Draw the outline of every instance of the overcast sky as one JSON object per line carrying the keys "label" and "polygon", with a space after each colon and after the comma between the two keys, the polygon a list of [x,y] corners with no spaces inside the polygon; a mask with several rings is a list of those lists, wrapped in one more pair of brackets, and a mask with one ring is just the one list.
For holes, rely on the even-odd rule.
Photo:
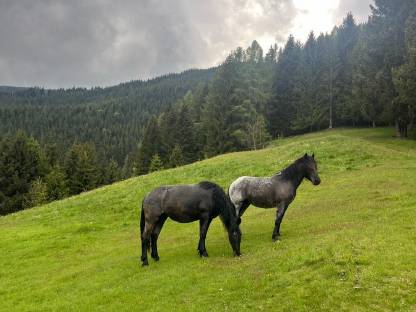
{"label": "overcast sky", "polygon": [[50,88],[80,86],[107,86],[134,79],[144,79],[170,72],[177,72],[190,68],[204,68],[219,64],[229,52],[238,46],[247,47],[253,39],[257,39],[266,51],[273,42],[283,45],[290,33],[303,42],[311,29],[317,33],[331,30],[334,25],[340,23],[347,12],[351,11],[359,22],[366,21],[370,11],[371,0],[173,0],[20,0],[0,0],[0,85],[41,86]]}

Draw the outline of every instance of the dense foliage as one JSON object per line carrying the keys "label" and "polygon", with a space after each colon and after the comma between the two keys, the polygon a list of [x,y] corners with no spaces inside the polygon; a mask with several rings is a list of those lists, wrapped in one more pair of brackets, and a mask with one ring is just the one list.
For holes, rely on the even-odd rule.
{"label": "dense foliage", "polygon": [[[36,88],[22,89],[10,87],[0,88],[0,133],[10,133],[2,141],[0,170],[8,171],[1,175],[0,202],[2,213],[13,211],[47,200],[57,199],[124,178],[165,168],[178,166],[226,152],[262,148],[269,139],[338,126],[364,126],[395,125],[398,137],[406,137],[408,130],[413,127],[416,109],[416,4],[413,0],[376,0],[367,24],[357,25],[352,14],[348,14],[341,25],[334,28],[330,34],[311,34],[303,45],[290,35],[284,47],[271,46],[266,54],[255,40],[246,50],[240,47],[233,51],[218,68],[205,70],[192,70],[179,74],[173,74],[147,81],[136,81],[107,88],[52,90]],[[26,170],[26,158],[12,157],[18,140],[26,141],[28,157],[39,159],[39,169],[14,176],[13,170]],[[15,133],[23,129],[30,137]]]}
{"label": "dense foliage", "polygon": [[57,144],[60,151],[66,151],[74,142],[90,143],[94,145],[100,160],[107,162],[112,158],[119,163],[123,162],[126,155],[136,147],[140,139],[144,127],[151,116],[158,114],[169,104],[183,97],[187,91],[192,90],[211,79],[215,69],[191,70],[178,74],[172,74],[160,77],[147,81],[134,81],[107,88],[97,88],[87,89],[81,88],[50,90],[39,88],[31,88],[18,92],[14,91],[6,92],[11,88],[0,89],[0,133],[13,133],[19,130],[23,130],[36,138],[42,145],[52,143]]}

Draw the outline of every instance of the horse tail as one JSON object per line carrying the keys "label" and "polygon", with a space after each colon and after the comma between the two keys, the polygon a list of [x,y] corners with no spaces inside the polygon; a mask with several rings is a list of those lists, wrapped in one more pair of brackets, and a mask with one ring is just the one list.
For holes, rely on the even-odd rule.
{"label": "horse tail", "polygon": [[143,205],[144,200],[143,200],[141,208],[141,212],[140,225],[140,230],[141,236],[143,235],[145,224],[145,219]]}
{"label": "horse tail", "polygon": [[[141,238],[143,237],[143,234],[145,226],[145,221],[144,208],[143,210],[144,204],[144,200],[143,198],[141,210],[140,224],[140,228]],[[150,242],[151,238],[150,236],[148,245],[146,246],[148,251],[150,250]]]}

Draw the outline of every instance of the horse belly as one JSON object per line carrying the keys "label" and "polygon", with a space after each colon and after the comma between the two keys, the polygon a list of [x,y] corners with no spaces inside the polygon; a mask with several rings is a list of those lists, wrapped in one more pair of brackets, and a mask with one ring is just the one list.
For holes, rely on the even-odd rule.
{"label": "horse belly", "polygon": [[165,203],[165,212],[168,216],[168,217],[177,222],[184,223],[193,222],[199,220],[204,212],[200,204],[200,201],[194,200],[175,200],[171,202]]}
{"label": "horse belly", "polygon": [[275,193],[273,189],[270,184],[266,183],[258,185],[257,185],[251,189],[248,195],[248,199],[252,205],[262,208],[269,208],[276,207]]}
{"label": "horse belly", "polygon": [[277,206],[277,203],[274,201],[268,198],[260,197],[249,197],[249,202],[253,205],[260,208],[273,208]]}
{"label": "horse belly", "polygon": [[167,216],[171,219],[177,222],[182,223],[190,223],[198,220],[198,218],[194,218],[190,216],[180,215],[171,214]]}

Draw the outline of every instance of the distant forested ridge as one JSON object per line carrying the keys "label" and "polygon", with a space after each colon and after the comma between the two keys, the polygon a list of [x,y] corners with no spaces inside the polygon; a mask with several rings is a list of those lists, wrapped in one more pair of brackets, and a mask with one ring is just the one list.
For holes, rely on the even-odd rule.
{"label": "distant forested ridge", "polygon": [[159,113],[169,104],[183,97],[187,91],[196,89],[200,84],[204,85],[212,78],[215,68],[205,70],[191,70],[178,74],[172,74],[145,81],[134,81],[107,88],[94,88],[90,89],[80,88],[51,90],[40,88],[31,88],[18,92],[10,93],[0,92],[0,133],[13,133],[19,130],[23,130],[33,136],[42,144],[56,143],[60,150],[65,150],[74,143],[92,143],[95,147],[100,158],[104,160],[114,159],[121,164],[124,160],[125,156],[135,148],[140,140],[142,131],[151,116]]}
{"label": "distant forested ridge", "polygon": [[[358,25],[350,12],[341,24],[325,35],[311,33],[304,45],[291,36],[283,47],[273,45],[266,51],[255,41],[247,48],[237,47],[219,67],[205,70],[190,70],[180,74],[173,74],[146,81],[135,81],[108,88],[49,90],[37,88],[22,89],[0,88],[0,213],[6,213],[86,190],[124,178],[165,168],[173,167],[227,152],[261,148],[271,139],[301,133],[341,126],[373,126],[390,125],[396,127],[398,136],[404,138],[413,127],[416,113],[416,2],[412,0],[375,0],[371,15],[366,23]],[[38,169],[26,174],[21,174],[27,167],[28,162]],[[13,181],[14,188],[3,189]]]}

